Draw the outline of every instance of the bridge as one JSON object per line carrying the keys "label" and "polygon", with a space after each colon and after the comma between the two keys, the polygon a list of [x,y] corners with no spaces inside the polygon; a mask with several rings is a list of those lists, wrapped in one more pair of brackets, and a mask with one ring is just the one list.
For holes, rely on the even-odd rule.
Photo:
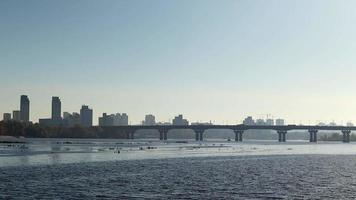
{"label": "bridge", "polygon": [[229,129],[234,131],[235,135],[235,141],[239,142],[243,142],[243,135],[245,131],[250,130],[274,130],[278,135],[278,142],[286,142],[286,136],[288,131],[295,130],[301,130],[308,131],[310,136],[309,142],[317,142],[317,135],[318,131],[340,131],[343,136],[343,143],[350,143],[350,137],[351,131],[355,131],[356,127],[340,126],[315,126],[293,125],[278,126],[276,125],[245,125],[242,124],[238,125],[176,125],[161,125],[145,126],[141,125],[125,126],[101,126],[100,128],[106,131],[111,132],[118,132],[126,134],[126,139],[134,139],[135,132],[139,130],[144,130],[153,129],[158,131],[160,140],[168,140],[168,131],[175,129],[189,129],[195,131],[195,137],[196,141],[203,141],[204,137],[204,131],[211,129]]}

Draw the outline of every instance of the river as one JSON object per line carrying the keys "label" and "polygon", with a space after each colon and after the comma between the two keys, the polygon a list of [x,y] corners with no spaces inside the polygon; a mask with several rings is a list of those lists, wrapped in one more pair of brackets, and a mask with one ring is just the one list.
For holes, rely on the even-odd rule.
{"label": "river", "polygon": [[0,144],[0,199],[311,199],[355,199],[356,182],[356,144],[343,144],[339,142],[321,142],[317,144],[312,144],[305,141],[292,141],[285,143],[278,143],[274,141],[246,141],[242,143],[229,142],[220,140],[200,142],[190,141],[172,141],[163,142],[151,140],[132,140],[68,139],[29,139],[26,145]]}

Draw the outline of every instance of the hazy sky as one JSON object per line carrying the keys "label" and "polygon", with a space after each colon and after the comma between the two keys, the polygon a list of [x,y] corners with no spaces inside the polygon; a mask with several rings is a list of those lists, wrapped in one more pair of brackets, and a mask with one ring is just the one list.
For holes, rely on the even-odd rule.
{"label": "hazy sky", "polygon": [[153,113],[159,121],[166,121],[181,113],[191,121],[214,121],[218,123],[240,123],[245,116],[263,117],[267,114],[284,118],[290,123],[315,123],[319,121],[356,122],[356,11],[356,1],[350,0],[244,0],[129,0],[65,0],[61,1],[37,0],[0,0],[0,113],[9,112],[19,108],[20,94],[28,94],[31,102],[31,117],[33,121],[50,116],[51,96],[60,96],[62,100],[62,111],[79,111],[82,104],[89,104],[94,110],[94,123],[101,113],[127,112],[132,124],[140,122],[146,114]]}

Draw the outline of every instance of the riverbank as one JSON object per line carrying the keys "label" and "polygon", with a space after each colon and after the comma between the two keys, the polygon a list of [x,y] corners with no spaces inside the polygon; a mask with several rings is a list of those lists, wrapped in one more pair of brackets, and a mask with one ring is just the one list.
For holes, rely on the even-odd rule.
{"label": "riverbank", "polygon": [[17,137],[9,136],[0,136],[0,143],[26,143],[26,139],[23,137],[15,138]]}

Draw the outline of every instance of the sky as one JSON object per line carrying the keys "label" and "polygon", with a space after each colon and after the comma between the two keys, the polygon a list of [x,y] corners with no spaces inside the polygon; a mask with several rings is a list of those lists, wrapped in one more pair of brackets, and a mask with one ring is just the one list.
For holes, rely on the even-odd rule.
{"label": "sky", "polygon": [[350,121],[356,123],[356,55],[356,11],[356,1],[350,0],[183,0],[66,0],[60,1],[38,0],[0,0],[0,114],[19,109],[20,94],[28,94],[31,102],[31,120],[35,122],[40,118],[50,117],[52,96],[60,96],[62,101],[62,111],[79,112],[81,105],[86,104],[94,109],[94,124],[102,113],[128,113],[131,124],[139,124],[146,114],[155,114],[157,121],[167,121],[181,113],[192,122],[198,121],[202,122],[209,121],[222,124],[240,124],[244,117],[266,118],[267,114],[275,118],[284,118],[290,124],[314,124],[321,121],[343,123]]}

